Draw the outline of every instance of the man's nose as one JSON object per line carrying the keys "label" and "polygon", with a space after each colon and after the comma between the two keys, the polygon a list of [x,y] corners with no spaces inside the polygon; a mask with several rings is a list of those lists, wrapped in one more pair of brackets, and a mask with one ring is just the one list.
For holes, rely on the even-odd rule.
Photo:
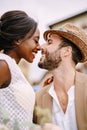
{"label": "man's nose", "polygon": [[40,49],[42,54],[46,54],[46,49],[47,51],[46,47],[46,44],[45,43],[40,46],[42,48]]}
{"label": "man's nose", "polygon": [[41,50],[45,48],[46,48],[46,43],[44,43],[40,46]]}

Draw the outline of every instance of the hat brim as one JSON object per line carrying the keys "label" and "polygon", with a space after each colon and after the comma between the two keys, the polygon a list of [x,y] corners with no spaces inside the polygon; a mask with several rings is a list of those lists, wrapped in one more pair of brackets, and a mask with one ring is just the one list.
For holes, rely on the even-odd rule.
{"label": "hat brim", "polygon": [[45,40],[47,40],[47,35],[50,34],[56,34],[65,38],[71,41],[72,42],[78,47],[82,54],[82,58],[81,62],[85,62],[87,60],[86,56],[87,58],[87,46],[83,40],[81,39],[79,38],[81,37],[76,36],[76,35],[69,31],[61,30],[63,31],[59,30],[49,30],[45,31],[43,35]]}

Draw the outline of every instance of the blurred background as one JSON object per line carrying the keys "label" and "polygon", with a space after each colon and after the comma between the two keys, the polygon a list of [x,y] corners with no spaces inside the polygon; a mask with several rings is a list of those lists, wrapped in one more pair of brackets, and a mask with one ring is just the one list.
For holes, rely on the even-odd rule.
{"label": "blurred background", "polygon": [[[55,29],[59,26],[67,22],[71,22],[77,25],[78,26],[82,27],[86,32],[87,30],[87,0],[0,0],[0,15],[1,15],[5,12],[11,10],[23,10],[27,13],[32,17],[38,21],[40,32],[41,32],[40,43],[41,44],[44,42],[43,37],[43,32],[48,29]],[[27,61],[22,60],[19,65],[21,68],[25,76],[32,85],[35,91],[36,91],[41,88],[41,87],[46,79],[48,77],[51,75],[50,73],[43,69],[43,70],[39,68],[38,67],[37,65],[40,58],[40,54],[39,52],[36,56],[36,58],[32,64],[25,62]],[[76,68],[77,68],[77,70],[82,72],[87,73],[87,63],[81,64],[79,63]]]}

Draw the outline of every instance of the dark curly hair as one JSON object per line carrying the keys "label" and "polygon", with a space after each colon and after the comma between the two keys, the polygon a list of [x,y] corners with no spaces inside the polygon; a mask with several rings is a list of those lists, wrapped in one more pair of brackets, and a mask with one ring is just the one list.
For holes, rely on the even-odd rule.
{"label": "dark curly hair", "polygon": [[7,51],[14,48],[14,42],[20,39],[25,37],[27,33],[29,33],[29,37],[31,37],[34,33],[37,27],[37,22],[26,14],[24,11],[18,10],[12,10],[14,11],[9,11],[3,14],[0,19],[0,50],[4,50],[4,52],[8,52]]}

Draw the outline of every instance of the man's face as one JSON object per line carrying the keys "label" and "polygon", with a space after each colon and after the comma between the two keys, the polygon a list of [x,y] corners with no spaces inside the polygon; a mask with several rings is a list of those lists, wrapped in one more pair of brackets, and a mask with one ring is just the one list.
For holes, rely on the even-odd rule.
{"label": "man's face", "polygon": [[60,48],[59,47],[61,46],[59,46],[62,41],[61,37],[57,36],[59,35],[53,34],[49,35],[49,33],[47,39],[46,43],[41,46],[42,50],[42,56],[38,64],[39,67],[44,69],[51,70],[55,69],[56,68],[60,65],[61,61]]}

